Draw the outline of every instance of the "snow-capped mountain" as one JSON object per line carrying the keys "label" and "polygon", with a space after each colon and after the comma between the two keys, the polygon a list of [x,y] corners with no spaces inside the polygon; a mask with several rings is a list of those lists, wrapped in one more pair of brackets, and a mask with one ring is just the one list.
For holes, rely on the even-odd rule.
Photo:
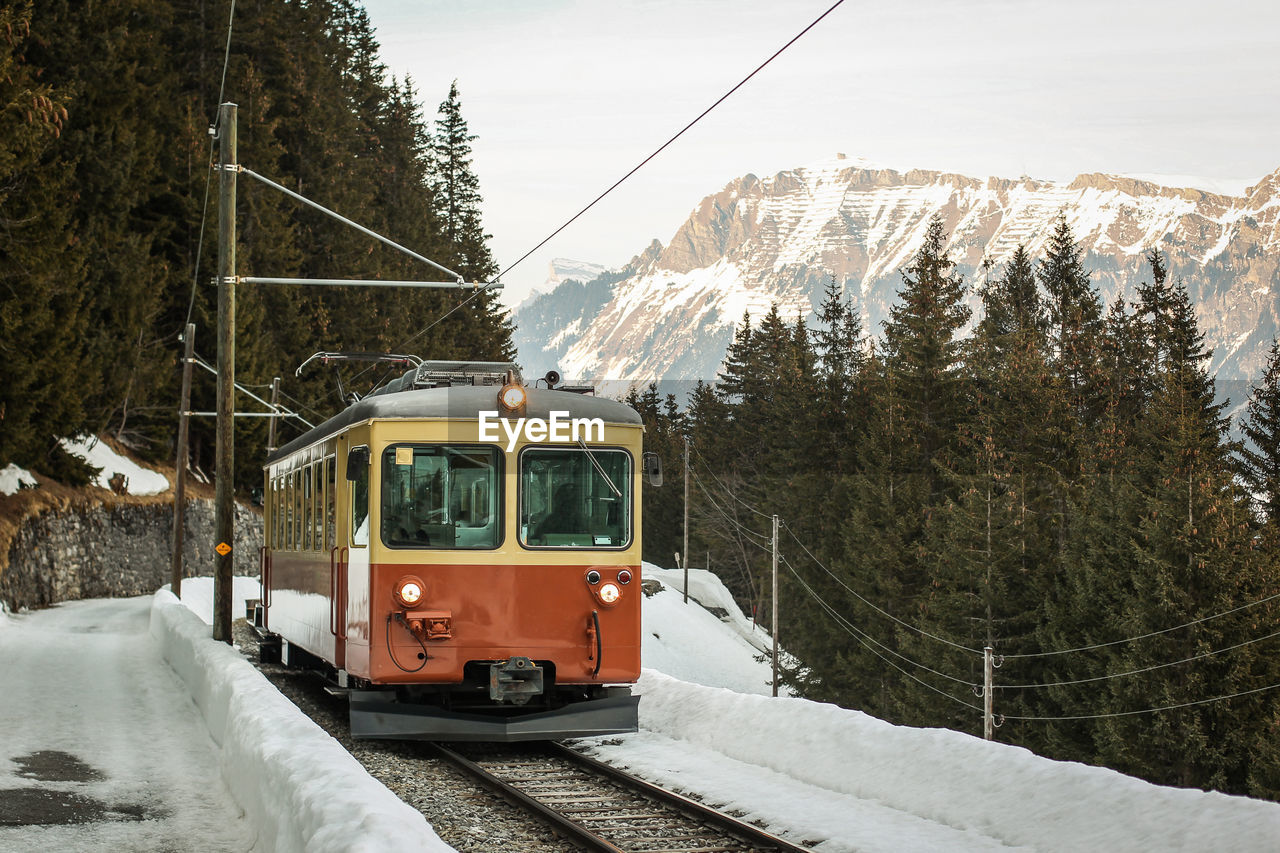
{"label": "snow-capped mountain", "polygon": [[1068,183],[1034,179],[976,178],[936,171],[891,169],[840,156],[762,179],[748,174],[702,200],[665,247],[656,240],[623,269],[588,282],[568,282],[525,303],[515,314],[520,361],[535,371],[556,365],[566,376],[628,382],[714,378],[744,310],[757,319],[775,302],[787,317],[812,316],[832,275],[862,314],[867,332],[876,336],[901,284],[900,271],[918,249],[930,218],[940,212],[950,234],[949,252],[971,286],[983,280],[987,263],[997,275],[1020,243],[1038,259],[1060,212],[1065,213],[1105,302],[1131,295],[1148,273],[1143,254],[1153,246],[1166,253],[1172,273],[1185,281],[1214,357],[1211,367],[1221,378],[1246,379],[1260,375],[1280,313],[1280,169],[1237,196],[1167,186],[1131,177],[1084,173]]}
{"label": "snow-capped mountain", "polygon": [[547,277],[545,281],[534,286],[521,303],[523,305],[542,294],[551,292],[566,281],[588,282],[611,270],[607,267],[599,264],[564,258],[554,258],[548,264]]}

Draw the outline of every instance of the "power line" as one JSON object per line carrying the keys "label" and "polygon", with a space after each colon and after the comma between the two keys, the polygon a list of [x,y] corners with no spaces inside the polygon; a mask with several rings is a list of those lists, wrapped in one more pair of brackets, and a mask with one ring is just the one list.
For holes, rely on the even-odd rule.
{"label": "power line", "polygon": [[[924,681],[913,674],[901,668],[872,648],[858,636],[850,632],[854,637],[874,654],[890,666],[909,678],[927,688],[971,710],[982,712],[983,709],[964,701],[941,689]],[[828,614],[837,620],[837,624],[842,624],[842,618],[801,578],[790,565],[782,560],[801,584]],[[931,670],[927,670],[948,678],[953,678]],[[923,665],[915,664],[926,669]]]}
{"label": "power line", "polygon": [[1101,681],[1134,675],[1191,662],[1231,651],[1280,636],[1280,630],[1265,636],[1250,640],[1231,646],[1203,653],[1176,661],[1158,664],[1129,671],[1082,679],[1038,684],[1030,684],[994,685],[999,689],[1028,689],[1067,686]]}
{"label": "power line", "polygon": [[783,526],[791,536],[810,558],[817,565],[850,594],[867,606],[896,623],[916,633],[957,649],[979,655],[983,655],[982,651],[964,646],[931,633],[909,623],[899,618],[879,607],[855,591],[816,558],[784,520]]}
{"label": "power line", "polygon": [[1259,600],[1252,602],[1218,613],[1187,622],[1179,625],[1145,634],[1108,642],[1068,649],[1044,652],[1004,655],[1006,659],[1021,659],[1061,655],[1104,648],[1129,642],[1150,638],[1221,618],[1280,598],[1280,592]]}
{"label": "power line", "polygon": [[1025,716],[999,715],[1008,720],[1031,721],[1062,721],[1098,719],[1128,716],[1159,712],[1207,704],[1259,693],[1280,688],[1280,683],[1275,683],[1267,686],[1225,695],[1199,700],[1134,711],[1116,712],[1087,715],[1055,716]]}
{"label": "power line", "polygon": [[700,453],[695,445],[691,441],[690,446],[706,468],[708,475],[711,476],[730,498],[758,516],[771,519],[773,514],[763,512],[740,498],[716,476],[709,462]]}
{"label": "power line", "polygon": [[827,604],[815,590],[801,577],[796,569],[786,560],[785,556],[780,555],[780,559],[792,574],[818,604],[824,608],[846,631],[856,638],[863,638],[893,656],[913,666],[945,679],[971,687],[976,686],[972,679],[961,678],[936,670],[909,657],[885,645],[855,625],[846,617]]}
{"label": "power line", "polygon": [[843,3],[845,0],[836,0],[836,2],[766,60],[647,157],[553,232],[500,273],[499,278],[509,272],[559,234],[647,164],[733,94]]}
{"label": "power line", "polygon": [[770,551],[772,546],[769,542],[763,542],[759,541],[765,539],[764,535],[751,530],[732,518],[715,500],[707,488],[698,477],[696,473],[691,470],[694,482],[702,492],[704,496],[720,516],[729,524],[738,530],[753,544],[765,551]]}

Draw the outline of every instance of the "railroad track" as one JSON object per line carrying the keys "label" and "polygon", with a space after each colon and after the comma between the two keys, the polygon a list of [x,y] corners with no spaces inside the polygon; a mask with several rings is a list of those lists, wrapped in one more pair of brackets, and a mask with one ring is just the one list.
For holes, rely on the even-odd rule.
{"label": "railroad track", "polygon": [[530,812],[567,839],[589,850],[614,853],[761,853],[807,850],[692,800],[655,786],[554,742],[517,746],[431,744],[437,754],[510,802]]}

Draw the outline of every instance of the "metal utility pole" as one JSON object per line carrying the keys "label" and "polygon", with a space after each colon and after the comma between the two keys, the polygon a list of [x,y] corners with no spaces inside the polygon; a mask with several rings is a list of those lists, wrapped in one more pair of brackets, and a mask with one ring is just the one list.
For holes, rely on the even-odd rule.
{"label": "metal utility pole", "polygon": [[234,406],[236,231],[237,104],[224,102],[219,108],[218,134],[219,138],[219,243],[217,277],[218,293],[217,397],[215,531],[215,551],[213,639],[231,643],[232,581],[234,558]]}
{"label": "metal utility pole", "polygon": [[984,647],[984,678],[983,701],[983,724],[984,738],[992,741],[994,728],[993,705],[994,650],[992,646],[988,645]]}
{"label": "metal utility pole", "polygon": [[683,554],[685,555],[684,578],[684,603],[688,603],[688,594],[689,582],[688,573],[689,553],[689,465],[690,459],[689,455],[690,447],[687,435],[684,439],[684,487],[683,510],[684,514],[683,527]]}
{"label": "metal utility pole", "polygon": [[190,393],[194,351],[195,325],[188,323],[183,338],[185,345],[181,384],[174,493],[174,506],[172,535],[171,590],[175,596],[181,597],[181,585],[183,574],[183,558],[185,523],[185,482],[188,463],[188,452]]}
{"label": "metal utility pole", "polygon": [[[269,454],[277,450],[276,441],[277,417],[273,416],[269,421],[267,446],[265,451]],[[277,406],[280,382],[280,377],[274,377],[271,388],[271,393],[270,406],[273,413],[277,413]]]}
{"label": "metal utility pole", "polygon": [[771,618],[772,636],[772,694],[775,698],[778,694],[779,653],[778,638],[778,556],[779,518],[775,513],[772,517],[772,614]]}

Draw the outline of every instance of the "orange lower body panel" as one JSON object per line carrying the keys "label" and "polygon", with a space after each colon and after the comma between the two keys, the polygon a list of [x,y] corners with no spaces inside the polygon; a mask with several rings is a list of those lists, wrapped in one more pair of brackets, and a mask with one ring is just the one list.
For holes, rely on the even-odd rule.
{"label": "orange lower body panel", "polygon": [[[434,684],[462,682],[464,666],[471,661],[496,661],[518,656],[553,665],[557,684],[633,683],[640,673],[640,584],[618,585],[623,595],[609,606],[596,593],[603,584],[615,581],[622,568],[639,577],[638,567],[530,565],[403,565],[380,563],[371,565],[368,672],[347,671],[378,684]],[[425,595],[412,609],[399,606],[394,599],[394,585],[408,575],[422,580]],[[603,577],[596,585],[588,584],[586,574],[593,567]]]}
{"label": "orange lower body panel", "polygon": [[[360,559],[368,552],[340,549],[331,559],[329,553],[295,554],[279,551],[271,555],[266,597],[269,629],[350,674],[378,685],[449,684],[462,682],[468,661],[500,661],[519,656],[553,668],[557,685],[634,683],[640,672],[641,595],[638,565],[491,565],[369,563]],[[423,596],[411,609],[395,602],[394,586],[407,575],[422,580]],[[608,605],[598,593],[611,582],[622,592],[618,600]],[[619,572],[626,570],[634,580],[628,584],[618,583]],[[592,569],[601,576],[595,585],[587,582]]]}

